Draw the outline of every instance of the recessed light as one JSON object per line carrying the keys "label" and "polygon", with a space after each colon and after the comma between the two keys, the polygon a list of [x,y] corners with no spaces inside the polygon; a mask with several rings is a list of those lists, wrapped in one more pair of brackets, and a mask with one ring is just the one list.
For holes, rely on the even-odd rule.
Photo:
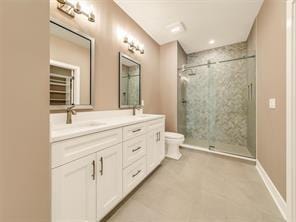
{"label": "recessed light", "polygon": [[176,23],[171,24],[166,27],[169,31],[170,30],[171,33],[175,34],[180,33],[185,31],[185,29],[184,25],[180,22],[176,22]]}
{"label": "recessed light", "polygon": [[209,41],[209,45],[210,43],[211,45],[215,43],[215,39],[214,41],[213,39]]}

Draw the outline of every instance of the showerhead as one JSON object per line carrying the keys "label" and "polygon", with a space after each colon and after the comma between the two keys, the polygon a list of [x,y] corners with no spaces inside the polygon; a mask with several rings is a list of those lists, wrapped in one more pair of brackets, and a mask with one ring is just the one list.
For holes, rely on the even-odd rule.
{"label": "showerhead", "polygon": [[186,64],[183,64],[181,67],[179,75],[181,81],[185,83],[189,83],[190,82],[190,78],[188,77],[192,76],[196,75],[196,74],[193,69],[189,68],[186,67]]}
{"label": "showerhead", "polygon": [[[196,75],[192,69],[190,68],[186,68],[186,66],[187,65],[183,64],[181,70],[181,74],[183,75],[184,74],[190,76]],[[189,71],[188,73],[186,72]]]}

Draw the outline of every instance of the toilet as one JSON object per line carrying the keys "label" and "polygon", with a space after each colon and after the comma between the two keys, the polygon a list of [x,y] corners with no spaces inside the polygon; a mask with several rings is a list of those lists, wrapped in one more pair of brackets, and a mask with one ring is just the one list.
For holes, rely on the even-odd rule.
{"label": "toilet", "polygon": [[166,153],[166,157],[178,160],[179,159],[180,159],[182,155],[179,150],[179,146],[184,142],[184,135],[176,133],[169,132],[165,132],[165,141]]}

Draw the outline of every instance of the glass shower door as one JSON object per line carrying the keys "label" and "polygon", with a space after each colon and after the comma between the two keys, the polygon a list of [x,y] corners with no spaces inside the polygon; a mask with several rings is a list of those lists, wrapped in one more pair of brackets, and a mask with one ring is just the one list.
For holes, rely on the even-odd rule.
{"label": "glass shower door", "polygon": [[208,109],[209,117],[208,127],[209,129],[209,149],[221,152],[243,156],[248,157],[253,157],[248,148],[248,103],[250,96],[248,74],[248,68],[247,59],[240,59],[238,60],[233,60],[215,64],[209,67],[209,111]]}
{"label": "glass shower door", "polygon": [[207,105],[208,111],[208,140],[209,146],[207,147],[211,150],[216,150],[216,145],[217,147],[216,140],[216,112],[217,108],[216,107],[217,103],[216,98],[217,98],[216,93],[216,67],[218,67],[214,64],[208,66],[208,101]]}
{"label": "glass shower door", "polygon": [[185,144],[194,147],[209,149],[225,153],[254,158],[256,155],[256,59],[253,55],[252,57],[246,57],[225,61],[215,62],[199,65],[186,69],[186,73],[182,72],[179,79],[178,90],[178,132],[185,134]]}

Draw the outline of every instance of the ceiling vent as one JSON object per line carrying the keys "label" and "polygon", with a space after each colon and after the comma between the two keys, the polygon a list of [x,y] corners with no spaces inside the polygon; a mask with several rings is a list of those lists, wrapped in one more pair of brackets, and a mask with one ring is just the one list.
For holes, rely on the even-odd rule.
{"label": "ceiling vent", "polygon": [[171,24],[166,27],[171,33],[175,34],[180,33],[185,31],[185,27],[183,23],[181,22],[178,22]]}

